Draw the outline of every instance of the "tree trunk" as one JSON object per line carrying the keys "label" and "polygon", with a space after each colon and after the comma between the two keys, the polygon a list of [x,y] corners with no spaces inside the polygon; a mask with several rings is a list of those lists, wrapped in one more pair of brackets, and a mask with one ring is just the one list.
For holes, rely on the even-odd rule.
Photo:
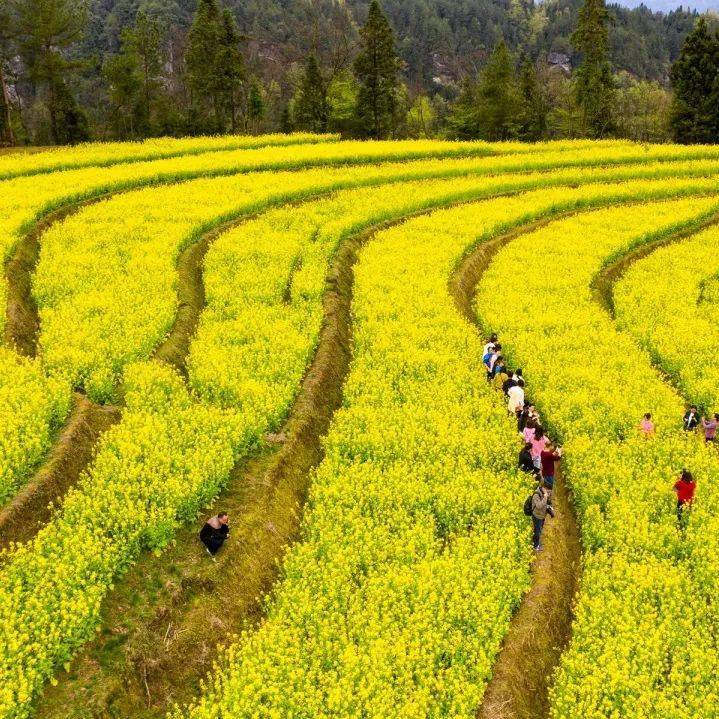
{"label": "tree trunk", "polygon": [[12,128],[10,114],[10,103],[9,92],[5,78],[1,60],[0,63],[0,144],[15,145],[15,140]]}

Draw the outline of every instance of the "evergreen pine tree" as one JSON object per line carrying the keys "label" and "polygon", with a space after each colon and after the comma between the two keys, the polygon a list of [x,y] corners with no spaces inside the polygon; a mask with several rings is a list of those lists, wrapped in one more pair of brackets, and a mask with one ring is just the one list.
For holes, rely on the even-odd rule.
{"label": "evergreen pine tree", "polygon": [[463,83],[461,92],[453,107],[449,122],[452,136],[457,139],[464,140],[477,139],[480,134],[480,129],[478,113],[479,108],[477,81],[472,78],[466,78]]}
{"label": "evergreen pine tree", "polygon": [[258,132],[260,124],[265,114],[265,104],[260,86],[257,80],[253,77],[248,96],[248,103],[246,117],[247,118],[246,127],[253,132]]}
{"label": "evergreen pine tree", "polygon": [[83,110],[77,106],[68,86],[68,81],[79,64],[68,58],[66,50],[83,36],[86,23],[85,5],[74,0],[14,0],[12,8],[15,21],[19,50],[28,69],[30,79],[36,89],[44,95],[50,119],[50,130],[53,142],[58,143],[84,141],[88,137],[87,121]]}
{"label": "evergreen pine tree", "polygon": [[133,30],[126,28],[121,35],[121,41],[122,45],[120,53],[106,58],[103,68],[103,73],[108,83],[109,99],[108,115],[117,136],[123,139],[136,136],[138,130],[136,113],[139,102],[141,88],[140,67],[139,59],[135,50]]}
{"label": "evergreen pine tree", "polygon": [[670,123],[675,139],[683,143],[719,143],[719,34],[713,35],[709,32],[705,19],[700,18],[694,30],[686,38],[679,57],[672,67],[671,76],[674,89],[674,98],[671,110]]}
{"label": "evergreen pine tree", "polygon": [[244,58],[240,48],[240,34],[234,17],[229,9],[225,8],[222,14],[222,36],[216,59],[217,66],[218,88],[224,110],[230,121],[230,128],[233,133],[237,131],[240,102],[240,95],[246,78]]}
{"label": "evergreen pine tree", "polygon": [[393,31],[377,0],[371,0],[367,22],[360,31],[361,41],[361,51],[354,64],[355,73],[360,86],[358,94],[357,113],[360,126],[368,135],[377,139],[390,135],[396,124],[399,62],[395,51]]}
{"label": "evergreen pine tree", "polygon": [[136,113],[140,132],[150,135],[153,131],[153,114],[154,104],[159,85],[158,78],[162,70],[161,33],[157,21],[150,19],[144,11],[138,11],[134,30],[130,38],[138,61],[141,87],[141,91]]}
{"label": "evergreen pine tree", "polygon": [[190,107],[191,105],[190,130],[198,132],[223,131],[223,111],[221,95],[221,79],[218,74],[217,54],[222,44],[223,30],[222,15],[217,0],[199,0],[193,23],[188,34],[185,58],[187,84],[191,94]]}
{"label": "evergreen pine tree", "polygon": [[519,82],[520,103],[521,103],[518,121],[518,134],[520,139],[528,141],[536,141],[544,137],[547,127],[547,120],[548,108],[541,91],[537,77],[536,68],[532,62],[527,61],[522,65]]}
{"label": "evergreen pine tree", "polygon": [[520,107],[520,101],[512,58],[503,39],[498,43],[482,73],[477,91],[478,110],[477,119],[480,137],[491,141],[512,139],[517,136]]}
{"label": "evergreen pine tree", "polygon": [[607,27],[610,17],[605,5],[605,0],[585,0],[579,12],[578,25],[572,36],[572,41],[575,48],[581,55],[581,63],[576,72],[576,90],[577,100],[582,113],[582,122],[585,134],[591,137],[600,138],[610,134],[614,128],[614,84],[608,57],[608,31]]}
{"label": "evergreen pine tree", "polygon": [[310,132],[323,133],[327,131],[328,119],[327,87],[321,73],[315,52],[313,51],[309,56],[296,102],[294,116],[297,127]]}

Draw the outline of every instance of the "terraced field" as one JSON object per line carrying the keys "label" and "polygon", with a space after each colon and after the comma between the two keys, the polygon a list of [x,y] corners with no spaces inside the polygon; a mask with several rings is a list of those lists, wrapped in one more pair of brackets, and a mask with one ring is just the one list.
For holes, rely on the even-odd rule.
{"label": "terraced field", "polygon": [[[535,145],[438,142],[342,142],[332,135],[211,138],[108,145],[0,157],[0,234],[4,343],[0,350],[0,615],[0,717],[165,717],[169,719],[379,717],[671,717],[718,717],[719,459],[715,447],[681,428],[685,404],[699,404],[705,415],[719,410],[719,192],[719,148],[578,142]],[[522,503],[534,484],[515,467],[520,440],[502,394],[484,380],[483,346],[490,332],[498,332],[511,366],[520,366],[548,430],[566,450],[544,554],[533,553]],[[196,537],[201,522],[220,508],[231,512],[232,537],[213,563]],[[698,477],[698,494],[685,530],[677,527],[673,482],[684,466]],[[644,412],[652,412],[658,432],[647,440],[636,428]]]}

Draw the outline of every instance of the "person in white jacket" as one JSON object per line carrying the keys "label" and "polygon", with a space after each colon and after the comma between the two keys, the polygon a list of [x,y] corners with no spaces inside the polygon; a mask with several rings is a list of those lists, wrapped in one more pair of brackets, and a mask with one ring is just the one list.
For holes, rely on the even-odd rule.
{"label": "person in white jacket", "polygon": [[525,400],[524,381],[520,379],[514,386],[510,387],[507,394],[508,398],[508,408],[510,413],[514,415],[523,409]]}

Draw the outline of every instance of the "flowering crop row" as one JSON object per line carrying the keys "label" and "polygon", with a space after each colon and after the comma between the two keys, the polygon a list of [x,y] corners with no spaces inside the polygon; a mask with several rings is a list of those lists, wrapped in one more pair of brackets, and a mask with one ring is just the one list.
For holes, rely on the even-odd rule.
{"label": "flowering crop row", "polygon": [[[225,196],[205,197],[195,208],[190,200],[209,186],[209,180],[161,190],[168,196],[158,199],[149,190],[129,196],[136,202],[128,209],[125,195],[106,204],[116,212],[105,216],[104,207],[92,208],[52,230],[44,239],[48,248],[43,256],[37,288],[42,287],[42,277],[48,277],[47,285],[64,299],[58,308],[46,309],[43,338],[48,366],[66,378],[59,386],[67,388],[62,407],[69,404],[68,376],[77,384],[91,371],[95,382],[87,382],[94,398],[105,399],[111,397],[122,366],[132,358],[146,358],[173,318],[175,303],[173,264],[178,247],[193,236],[189,226],[168,222],[162,207],[190,206],[186,222],[199,221],[194,211],[208,222],[214,202],[224,203],[223,209],[239,200]],[[532,186],[613,179],[691,175],[710,175],[717,170],[716,161],[649,162],[639,165],[624,164],[637,156],[636,148],[621,146],[611,158],[619,167],[592,167],[599,159],[596,148],[558,151],[554,149],[530,156],[412,162],[373,168],[315,171],[311,179],[305,176],[300,187],[307,187],[319,177],[317,188],[408,180],[414,177],[458,177],[455,199],[523,189]],[[0,450],[0,460],[14,479],[9,491],[25,478],[39,455],[13,451],[18,446],[14,438],[56,425],[61,418],[56,410],[59,399],[30,392],[30,387],[25,385],[28,408],[0,418],[3,436],[12,437]],[[240,207],[255,207],[278,196],[268,174],[224,178],[217,182],[230,193],[240,187],[251,196]],[[488,178],[484,187],[467,177],[529,169],[543,170],[560,162],[569,167],[542,174]],[[196,168],[212,159],[215,169],[241,157],[238,153],[216,153],[210,158],[190,158]],[[144,177],[166,178],[157,168],[171,166],[167,162],[127,166]],[[61,193],[67,173],[58,173],[56,193]],[[291,173],[286,176],[285,188],[305,173]],[[62,243],[69,236],[80,245],[67,250]],[[46,450],[48,433],[37,434]],[[46,181],[50,175],[31,178],[33,182]],[[189,171],[190,165],[174,161],[179,168]],[[121,170],[113,167],[105,173]],[[298,282],[307,271],[300,272]]]}
{"label": "flowering crop row", "polygon": [[[92,398],[102,402],[111,399],[125,363],[147,357],[171,326],[177,305],[174,267],[179,251],[206,229],[227,218],[256,211],[267,206],[345,187],[380,184],[414,177],[455,176],[459,173],[485,175],[496,163],[483,163],[474,168],[464,161],[439,163],[435,161],[337,169],[323,168],[287,173],[262,173],[199,180],[160,188],[154,187],[126,193],[93,206],[52,227],[43,237],[43,247],[33,287],[41,315],[41,354],[48,371],[68,379],[73,384],[82,384]],[[623,177],[662,175],[667,172],[695,174],[716,173],[716,161],[655,165],[586,170],[580,179],[612,177],[612,172]],[[487,187],[501,186],[517,189],[571,181],[579,170],[487,179]],[[467,187],[468,180],[457,179],[458,187]]]}
{"label": "flowering crop row", "polygon": [[[238,174],[253,171],[299,168],[329,164],[340,165],[362,164],[392,160],[408,160],[426,157],[481,157],[490,154],[487,144],[473,143],[458,144],[427,141],[418,143],[361,143],[353,142],[295,145],[290,154],[285,147],[264,146],[253,150],[244,149],[217,151],[155,160],[126,162],[107,167],[92,166],[0,180],[0,257],[5,258],[11,253],[20,233],[28,229],[36,219],[58,207],[105,194],[153,184],[175,182],[195,177]],[[5,305],[5,286],[3,281],[0,291],[0,299]],[[0,313],[0,323],[4,323],[4,313]]]}
{"label": "flowering crop row", "polygon": [[655,251],[648,257],[633,264],[615,288],[614,298],[617,322],[640,342],[662,368],[675,379],[685,395],[702,408],[705,414],[719,413],[719,364],[717,354],[719,347],[719,285],[715,279],[719,274],[719,228],[712,226],[686,240]]}
{"label": "flowering crop row", "polygon": [[[525,491],[512,470],[513,425],[497,407],[497,398],[482,382],[480,343],[458,317],[445,288],[448,274],[468,246],[497,232],[549,212],[638,197],[710,190],[713,184],[695,180],[682,186],[674,180],[539,191],[439,212],[379,234],[363,252],[358,266],[354,307],[356,351],[345,393],[345,406],[336,417],[326,443],[327,456],[315,476],[301,543],[290,552],[265,623],[257,633],[246,633],[226,653],[217,675],[198,704],[172,716],[208,719],[223,716],[271,717],[380,716],[386,717],[471,716],[478,703],[511,612],[526,585],[524,542],[517,510]],[[693,214],[702,201],[687,201]]]}
{"label": "flowering crop row", "polygon": [[[204,273],[207,303],[189,361],[191,384],[201,395],[222,406],[229,407],[256,401],[280,408],[272,394],[277,391],[290,398],[301,377],[284,373],[285,387],[275,382],[259,396],[247,391],[268,360],[267,353],[307,356],[308,349],[305,336],[307,323],[319,326],[321,309],[319,300],[325,288],[325,261],[341,239],[366,227],[442,204],[486,197],[541,186],[596,182],[603,180],[651,175],[657,167],[632,166],[607,169],[560,169],[548,176],[507,174],[480,179],[471,175],[456,178],[405,182],[341,192],[324,199],[294,207],[271,210],[225,234],[214,242],[207,255]],[[299,301],[290,308],[276,304],[276,321],[268,324],[266,315],[257,317],[256,303],[275,302],[285,289],[283,282],[293,266],[300,268],[292,276],[291,293]],[[244,283],[242,295],[237,295],[235,279],[238,269],[253,265],[256,269],[257,285],[254,290]],[[665,169],[677,174],[698,168],[693,165],[676,167],[670,164]],[[276,282],[269,295],[265,274],[269,272]],[[702,165],[702,172],[717,171],[716,164]],[[302,368],[305,362],[295,361],[295,367]]]}
{"label": "flowering crop row", "polygon": [[[593,301],[590,286],[594,274],[617,255],[717,211],[718,199],[704,197],[602,210],[556,222],[520,237],[499,253],[480,285],[476,308],[485,325],[501,332],[512,360],[522,363],[532,382],[532,394],[552,428],[565,444],[567,460],[566,476],[574,490],[586,555],[571,645],[561,663],[552,694],[552,715],[557,718],[622,716],[687,718],[702,716],[716,704],[719,657],[716,648],[718,622],[712,599],[719,585],[719,565],[716,554],[718,455],[681,431],[682,400],[651,367],[650,358],[627,336],[617,331],[608,315]],[[699,477],[700,494],[686,535],[677,530],[672,484],[681,467],[688,467]],[[651,411],[658,428],[656,438],[644,439],[636,429],[639,418]],[[515,282],[518,271],[523,276],[521,287]]]}
{"label": "flowering crop row", "polygon": [[[275,213],[271,221],[292,224],[294,214],[299,218],[295,232],[270,234],[263,243],[255,234],[243,238],[241,229],[218,241],[219,254],[243,239],[252,239],[254,253],[223,257],[234,273],[215,276],[210,254],[207,283],[212,310],[222,309],[216,298],[218,284],[231,281],[237,306],[245,303],[258,325],[269,327],[254,344],[255,355],[267,358],[265,363],[251,365],[252,357],[245,357],[253,373],[236,364],[232,369],[247,378],[245,396],[261,396],[256,388],[283,388],[268,402],[228,402],[226,412],[212,406],[200,409],[186,397],[176,381],[151,364],[131,368],[127,382],[130,394],[126,420],[109,432],[90,474],[68,498],[57,518],[40,533],[35,541],[8,557],[0,578],[0,624],[13,639],[3,662],[7,706],[18,705],[16,715],[22,716],[34,691],[58,663],[64,662],[95,628],[99,605],[117,572],[121,572],[140,547],[161,547],[170,539],[177,523],[191,517],[194,510],[219,490],[225,477],[229,459],[241,455],[286,410],[319,332],[320,284],[327,258],[341,236],[371,222],[436,203],[502,190],[502,178],[496,178],[494,188],[488,180],[466,179],[458,183],[430,181],[373,190],[361,189],[319,202],[316,210]],[[306,334],[294,353],[272,351],[274,341],[287,330],[286,316],[306,319],[294,327]],[[282,305],[280,289],[286,287],[299,247],[302,251],[302,267],[293,277],[291,305]],[[204,457],[205,482],[186,475]],[[365,202],[365,217],[355,209],[340,223],[335,218]],[[218,376],[228,372],[220,352],[214,370]],[[155,447],[146,443],[154,432],[166,438]],[[111,551],[97,551],[109,532]],[[145,422],[150,432],[132,436]],[[297,228],[305,228],[304,240],[298,239]],[[141,405],[141,394],[148,394],[148,405]],[[567,190],[558,190],[555,197],[563,198]],[[184,451],[167,450],[175,443]],[[141,391],[132,390],[141,377]],[[698,188],[708,181],[697,179]]]}
{"label": "flowering crop row", "polygon": [[[243,306],[265,332],[253,341],[253,350],[266,361],[253,366],[251,374],[238,363],[233,368],[246,377],[244,402],[228,403],[227,410],[193,401],[173,374],[154,363],[131,364],[126,370],[127,408],[121,424],[107,432],[89,474],[69,494],[55,519],[30,543],[6,555],[0,574],[0,646],[7,647],[0,654],[0,717],[25,717],[35,691],[60,663],[67,661],[96,628],[100,606],[115,577],[123,571],[141,548],[159,549],[171,539],[178,524],[189,519],[220,490],[233,461],[245,453],[288,407],[319,333],[322,295],[316,283],[322,276],[338,237],[362,224],[386,217],[377,210],[383,190],[359,190],[320,202],[320,212],[296,208],[294,212],[307,218],[304,237],[273,235],[264,241],[256,237],[250,253],[236,262],[225,256],[230,268],[223,275],[236,306]],[[459,191],[447,183],[415,183],[417,198],[399,206],[396,213],[454,199]],[[302,319],[295,324],[296,352],[274,351],[276,338],[287,331],[287,317]],[[362,199],[367,202],[364,221],[357,212],[347,218],[345,231],[334,220],[339,212]],[[286,304],[283,290],[289,281],[297,248],[303,247],[302,270],[294,277],[291,301]],[[209,271],[210,306],[218,310],[214,270]],[[226,248],[240,240],[234,232],[217,242]],[[229,370],[219,361],[213,369],[220,376]]]}
{"label": "flowering crop row", "polygon": [[[299,167],[326,162],[364,163],[388,158],[467,155],[464,161],[408,163],[407,175],[461,172],[464,166],[477,173],[490,172],[493,166],[471,156],[488,154],[487,146],[478,144],[455,145],[447,143],[375,143],[365,146],[358,143],[343,143],[330,153],[321,154],[315,145],[297,145],[290,157],[285,150],[264,145],[287,143],[283,137],[231,139],[227,143],[262,147],[255,151],[219,151],[197,154],[202,147],[217,149],[225,145],[216,142],[188,144],[162,143],[124,146],[123,158],[139,160],[138,149],[161,156],[183,146],[189,154],[185,157],[34,175],[0,182],[0,252],[4,257],[11,251],[20,233],[28,228],[32,220],[60,205],[102,193],[117,191],[139,185],[175,181],[193,176],[242,173],[249,169],[278,166]],[[0,468],[0,503],[12,494],[47,450],[53,429],[61,422],[70,402],[68,374],[76,384],[82,377],[65,371],[63,380],[53,380],[51,393],[44,390],[48,386],[32,379],[39,370],[33,369],[26,381],[19,378],[21,364],[11,362],[13,370],[0,374],[0,395],[14,398],[0,415]],[[121,232],[109,232],[100,244],[106,251],[104,257],[97,247],[73,256],[81,266],[92,254],[92,260],[86,268],[97,291],[85,291],[84,316],[96,316],[102,301],[123,300],[122,313],[127,317],[135,299],[127,286],[118,294],[102,284],[108,277],[117,278],[118,271],[141,265],[141,259],[126,257],[132,241],[124,248],[106,242],[109,237],[126,240]],[[89,146],[81,150],[32,155],[34,172],[70,164],[105,163],[109,157],[117,158],[111,146]],[[136,280],[142,285],[151,269],[168,271],[160,281],[160,287],[173,293],[158,316],[167,321],[174,309],[174,275],[171,267],[158,265],[156,257]],[[91,329],[103,324],[97,318],[94,326],[71,325],[77,333],[75,346],[90,346],[97,340],[101,352],[103,345]],[[146,357],[163,331],[156,329],[155,334],[138,340],[141,351],[127,352],[132,356]],[[61,281],[74,282],[78,278],[68,265],[72,257],[59,258],[57,271]],[[73,369],[88,358],[73,355],[73,347],[64,347],[58,353]],[[103,400],[112,395],[114,376],[109,380],[105,366],[103,390],[92,394]],[[117,314],[98,331],[111,334],[118,333],[123,325],[121,320],[113,327]],[[148,217],[135,219],[135,228],[147,227]],[[0,280],[0,304],[4,305],[6,285]],[[168,225],[164,224],[148,228],[158,232]],[[389,169],[379,177],[386,180],[393,170]],[[523,161],[509,158],[516,168]],[[261,175],[266,189],[269,175]],[[4,323],[5,315],[0,314],[0,328]],[[149,293],[145,301],[151,301],[155,295]],[[59,290],[72,293],[72,287]],[[244,190],[252,180],[242,183]],[[108,264],[118,261],[122,267]],[[72,162],[61,160],[73,156]]]}
{"label": "flowering crop row", "polygon": [[169,138],[151,139],[139,142],[103,143],[90,143],[29,154],[0,156],[0,180],[85,167],[107,167],[118,164],[181,157],[225,150],[252,149],[273,146],[287,147],[293,145],[338,141],[338,135],[316,135],[308,133],[296,133],[291,135],[229,136],[185,138],[181,139]]}
{"label": "flowering crop row", "polygon": [[[280,649],[291,657],[300,650],[308,655],[296,676],[292,662],[271,669],[292,684],[291,706],[339,706],[342,713],[353,713],[347,702],[379,708],[388,697],[400,716],[412,716],[413,705],[436,708],[437,716],[464,715],[479,696],[511,612],[527,581],[522,534],[517,523],[515,474],[503,472],[512,463],[511,428],[487,392],[459,396],[455,378],[466,378],[478,368],[475,346],[456,355],[437,340],[425,300],[419,301],[412,330],[394,319],[396,300],[375,317],[358,313],[358,353],[363,363],[348,387],[348,408],[339,415],[307,524],[307,542],[297,549],[317,558],[310,574],[319,584],[304,584],[304,564],[290,564],[283,592],[318,587],[327,588],[327,605],[315,600],[316,613],[300,613],[295,623],[282,616],[282,602],[263,632],[279,631]],[[209,402],[195,403],[172,372],[153,363],[130,364],[125,370],[129,409],[122,423],[106,435],[92,469],[35,541],[0,558],[0,716],[24,716],[37,687],[93,632],[101,599],[140,548],[160,548],[170,540],[176,526],[221,489],[230,465],[285,411],[312,350],[319,324],[320,283],[328,255],[342,236],[371,222],[441,202],[558,182],[561,172],[517,178],[463,179],[451,183],[416,183],[411,200],[394,186],[337,197],[303,215],[310,236],[285,213],[288,233],[274,232],[252,258],[241,250],[236,259],[220,239],[217,251],[234,264],[234,277],[208,256],[208,288],[213,313],[227,298],[211,280],[233,279],[238,291],[226,308],[236,322],[244,291],[256,327],[268,326],[245,361],[252,371],[234,364],[248,391],[200,373],[199,351],[193,351],[193,379]],[[549,191],[485,203],[481,214],[453,227],[457,238],[442,249],[442,216],[423,235],[429,253],[412,261],[440,263],[423,278],[385,272],[368,297],[358,296],[358,304],[379,312],[378,296],[400,282],[426,281],[425,289],[437,299],[436,283],[452,269],[446,264],[480,233],[503,228],[550,210],[648,196],[710,192],[716,165],[712,161],[631,168],[565,172],[565,184],[635,174],[664,177],[676,170],[700,178]],[[549,160],[540,156],[428,163],[423,175],[416,165],[376,167],[353,184],[362,185],[420,176],[497,172],[511,162],[529,169]],[[195,219],[159,260],[166,273],[181,244],[216,220],[229,189],[212,211]],[[156,196],[161,209],[149,208],[159,234],[173,230],[166,216],[192,217],[192,210],[167,202],[177,188]],[[345,647],[333,696],[319,697],[305,682],[326,674],[337,649]],[[284,190],[297,181],[299,198],[319,191],[293,175],[266,175],[265,195],[255,194],[255,208],[266,207],[271,178]],[[444,296],[432,316],[451,338],[460,325],[468,338],[472,333],[457,319],[450,321]],[[490,497],[472,482],[486,470],[497,471],[499,489]],[[561,152],[569,164],[596,164],[603,159],[597,151]],[[351,184],[345,171],[324,170],[324,192]],[[243,396],[276,383],[282,389],[268,401],[242,402]],[[271,346],[288,328],[286,317],[298,341],[277,354]],[[227,372],[227,350],[213,347],[217,376]],[[278,310],[277,291],[291,280],[291,304]],[[306,637],[330,626],[324,651]],[[615,162],[625,165],[637,148],[619,145]],[[118,257],[118,238],[131,244],[132,232],[111,238],[109,258]],[[384,417],[380,411],[385,390],[396,400]],[[363,643],[362,661],[352,664],[354,639]],[[205,340],[221,313],[202,321]],[[236,677],[214,688],[219,702]],[[405,482],[410,466],[418,468],[418,483]],[[389,361],[394,361],[391,387],[383,384]],[[383,203],[382,193],[394,193],[395,210]],[[255,682],[236,696],[249,703]],[[364,217],[350,203],[371,202]],[[332,213],[347,212],[346,224],[332,222]],[[386,612],[391,628],[371,623]],[[412,244],[403,246],[402,258],[418,254]],[[467,604],[482,588],[487,602]],[[245,184],[248,212],[255,188]],[[234,240],[257,241],[240,230]],[[273,655],[269,642],[257,660]],[[158,249],[146,234],[145,251]],[[331,584],[328,572],[336,571],[339,584]],[[76,275],[67,277],[71,290],[79,281]],[[220,186],[203,180],[207,193]],[[331,520],[347,520],[332,532]],[[119,211],[114,220],[133,223]],[[421,404],[438,409],[418,414]],[[377,667],[377,676],[367,676],[367,667]],[[392,329],[383,340],[382,323]],[[397,515],[389,495],[398,498]],[[363,286],[372,287],[369,270]],[[348,617],[353,632],[347,644]],[[401,231],[382,236],[400,239]],[[398,531],[387,535],[385,523]]]}
{"label": "flowering crop row", "polygon": [[13,351],[0,347],[0,406],[2,410],[2,419],[0,433],[0,509],[26,479],[29,472],[44,456],[52,443],[55,431],[69,411],[71,396],[69,387],[63,382],[45,377],[37,363],[17,356]]}

